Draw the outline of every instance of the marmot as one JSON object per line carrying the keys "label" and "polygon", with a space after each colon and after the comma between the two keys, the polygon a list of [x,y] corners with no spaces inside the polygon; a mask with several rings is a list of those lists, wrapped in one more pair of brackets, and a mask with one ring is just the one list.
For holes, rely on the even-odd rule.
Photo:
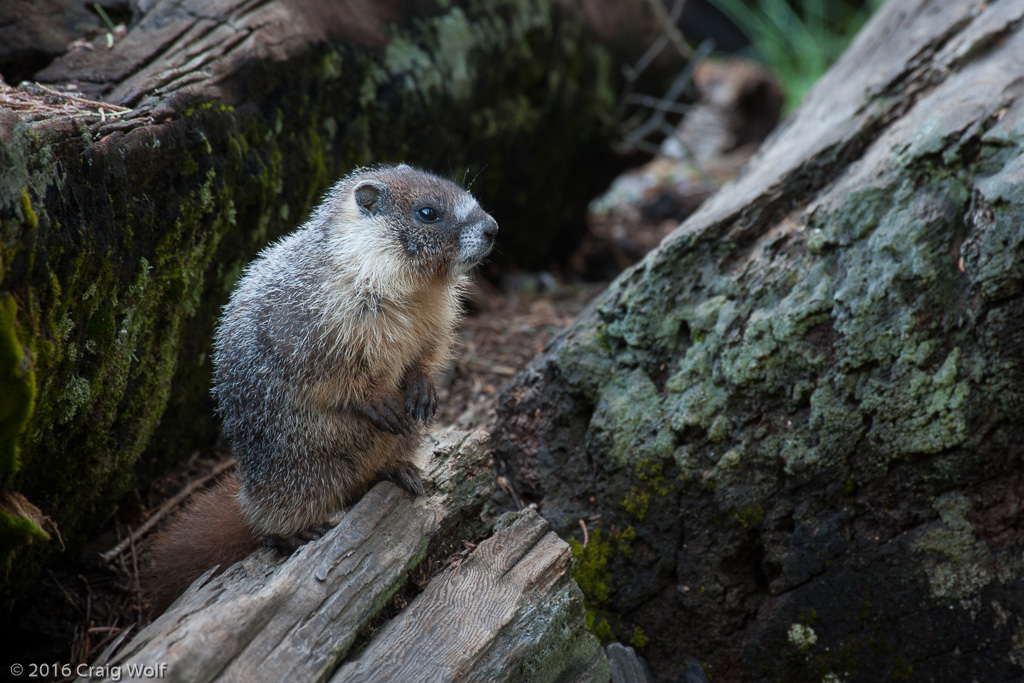
{"label": "marmot", "polygon": [[386,477],[413,494],[422,492],[421,474],[410,458],[426,423],[436,411],[435,377],[449,361],[467,273],[490,252],[499,226],[466,189],[441,177],[404,165],[359,169],[336,184],[306,224],[263,251],[246,270],[224,310],[215,336],[214,388],[224,432],[238,460],[238,473],[196,498],[157,540],[151,562],[149,595],[160,612],[200,575],[218,563],[222,569],[250,554],[263,541],[287,551],[323,533],[330,515],[361,497],[371,485]]}

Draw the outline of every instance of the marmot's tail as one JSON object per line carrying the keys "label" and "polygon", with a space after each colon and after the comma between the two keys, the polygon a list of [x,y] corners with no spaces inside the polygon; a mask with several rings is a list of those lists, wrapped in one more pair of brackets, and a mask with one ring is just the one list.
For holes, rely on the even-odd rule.
{"label": "marmot's tail", "polygon": [[236,475],[230,473],[210,489],[194,495],[190,504],[175,517],[156,540],[149,566],[144,577],[144,585],[154,616],[161,613],[200,576],[214,566],[219,565],[219,571],[246,557],[260,546],[259,538],[242,520],[236,497],[239,489],[239,481]]}

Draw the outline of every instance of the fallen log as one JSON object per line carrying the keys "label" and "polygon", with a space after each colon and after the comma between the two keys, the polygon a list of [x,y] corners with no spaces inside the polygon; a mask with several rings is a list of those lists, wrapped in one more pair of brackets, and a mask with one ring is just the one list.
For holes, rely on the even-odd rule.
{"label": "fallen log", "polygon": [[[530,680],[608,680],[608,665],[600,646],[586,628],[581,593],[568,574],[571,551],[533,510],[505,516],[491,532],[479,517],[485,501],[495,488],[486,432],[448,432],[420,452],[429,492],[414,499],[390,482],[381,482],[356,503],[322,539],[305,545],[285,560],[271,550],[262,550],[215,577],[204,576],[111,659],[92,664],[110,680],[149,668],[170,681],[252,680],[447,680],[519,680],[527,673]],[[424,583],[421,593],[412,597],[417,588],[411,576]]]}
{"label": "fallen log", "polygon": [[1024,493],[1024,122],[1024,1],[894,0],[885,5],[734,182],[721,189],[610,289],[502,393],[492,434],[501,474],[564,535],[578,534],[579,520],[593,520],[582,561],[602,571],[584,590],[602,624],[624,642],[640,628],[648,637],[640,649],[658,678],[671,679],[696,658],[714,681],[1020,680],[1024,672],[1024,534],[1019,517]]}

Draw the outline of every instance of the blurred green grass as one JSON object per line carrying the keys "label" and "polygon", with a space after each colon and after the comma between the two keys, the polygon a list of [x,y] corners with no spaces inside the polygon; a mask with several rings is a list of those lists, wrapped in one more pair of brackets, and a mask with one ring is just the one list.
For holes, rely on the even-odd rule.
{"label": "blurred green grass", "polygon": [[768,65],[779,80],[785,96],[785,112],[789,111],[799,104],[805,94],[825,71],[842,53],[873,12],[883,4],[884,0],[711,0],[712,4],[731,19],[750,41],[749,56]]}

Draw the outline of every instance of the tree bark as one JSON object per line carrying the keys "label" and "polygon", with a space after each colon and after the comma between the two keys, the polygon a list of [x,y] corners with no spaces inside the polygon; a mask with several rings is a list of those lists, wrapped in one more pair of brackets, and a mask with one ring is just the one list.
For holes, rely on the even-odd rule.
{"label": "tree bark", "polygon": [[579,519],[590,523],[590,544],[580,551],[578,578],[599,631],[625,641],[639,628],[648,637],[643,651],[662,680],[673,678],[690,656],[706,663],[713,680],[945,680],[1017,680],[1024,665],[1024,544],[1019,515],[1024,489],[1024,230],[1024,87],[1024,3],[898,1],[886,5],[735,182],[722,189],[642,262],[626,273],[501,395],[494,441],[499,463],[560,533],[579,537]]}

